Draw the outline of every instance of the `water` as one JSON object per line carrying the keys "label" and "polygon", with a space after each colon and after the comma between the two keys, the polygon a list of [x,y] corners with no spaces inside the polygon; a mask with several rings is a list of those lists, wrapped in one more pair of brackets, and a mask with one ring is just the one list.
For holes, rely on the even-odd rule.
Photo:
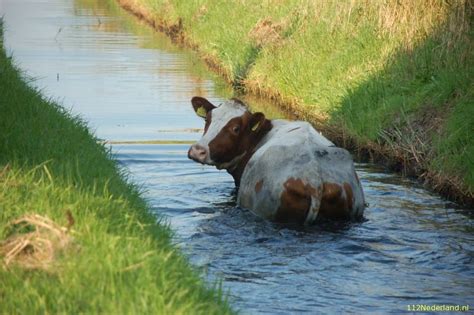
{"label": "water", "polygon": [[[358,313],[402,313],[413,304],[474,304],[473,270],[474,246],[473,219],[471,213],[428,192],[414,182],[386,172],[372,165],[358,163],[357,168],[370,206],[365,213],[365,221],[356,223],[334,223],[297,229],[292,229],[265,221],[236,206],[233,180],[227,173],[193,163],[186,156],[188,144],[114,144],[115,157],[131,172],[133,180],[144,188],[153,212],[167,218],[176,233],[175,241],[189,257],[192,263],[203,271],[209,283],[221,279],[234,307],[246,313],[335,313],[340,311]],[[116,141],[133,140],[198,140],[203,123],[193,112],[189,100],[194,95],[204,96],[218,104],[231,95],[231,91],[191,53],[174,46],[164,37],[151,31],[123,12],[111,1],[85,0],[0,0],[0,14],[5,15],[5,43],[18,65],[34,78],[32,84],[42,88],[45,94],[61,101],[65,106],[86,119],[99,138]],[[249,100],[253,108],[265,111],[270,117],[282,117],[283,113],[261,102]]]}

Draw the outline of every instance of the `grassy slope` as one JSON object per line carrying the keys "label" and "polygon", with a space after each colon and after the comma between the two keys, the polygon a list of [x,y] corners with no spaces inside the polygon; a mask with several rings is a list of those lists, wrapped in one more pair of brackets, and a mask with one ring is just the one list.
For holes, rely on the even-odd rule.
{"label": "grassy slope", "polygon": [[246,90],[289,104],[295,109],[303,112],[303,117],[327,119],[325,126],[331,138],[340,143],[351,141],[359,148],[375,149],[430,181],[438,190],[473,199],[474,195],[474,141],[471,133],[474,129],[473,100],[474,57],[472,41],[472,5],[469,1],[457,0],[450,3],[435,0],[419,1],[335,1],[257,0],[235,1],[202,0],[190,1],[167,0],[118,0],[122,5],[158,25],[166,25],[168,29],[180,27],[178,37],[175,30],[170,33],[198,50],[206,60],[218,65],[219,70],[234,84],[244,86]]}
{"label": "grassy slope", "polygon": [[231,312],[219,291],[206,289],[199,276],[170,242],[170,232],[167,227],[156,223],[156,218],[149,213],[146,205],[136,188],[128,184],[105,148],[99,144],[80,119],[73,117],[53,102],[44,99],[39,93],[28,86],[5,54],[2,43],[0,57],[0,171],[0,203],[0,241],[9,236],[8,222],[26,213],[36,213],[47,216],[62,225],[66,224],[66,211],[70,209],[75,220],[73,228],[74,245],[59,256],[49,271],[29,271],[14,267],[0,267],[0,314],[67,313],[147,314],[211,313],[218,314]]}

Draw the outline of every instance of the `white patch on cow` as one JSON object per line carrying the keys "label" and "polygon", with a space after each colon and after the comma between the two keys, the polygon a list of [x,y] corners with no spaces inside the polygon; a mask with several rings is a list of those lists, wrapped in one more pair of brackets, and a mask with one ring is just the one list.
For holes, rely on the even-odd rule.
{"label": "white patch on cow", "polygon": [[272,125],[273,127],[267,135],[262,140],[257,147],[257,150],[264,145],[277,145],[284,142],[285,145],[289,145],[288,140],[292,143],[302,143],[310,140],[313,143],[320,146],[334,146],[334,143],[333,143],[323,136],[311,126],[308,122],[298,121],[292,121],[277,119],[279,120],[272,120]]}
{"label": "white patch on cow", "polygon": [[208,152],[205,164],[215,165],[215,162],[211,160],[210,155],[209,148],[209,144],[219,133],[230,120],[236,117],[242,116],[248,108],[234,101],[230,100],[230,101],[225,102],[216,108],[211,111],[211,123],[203,137],[196,143],[206,149],[207,153]]}
{"label": "white patch on cow", "polygon": [[311,196],[311,204],[304,224],[307,225],[311,224],[312,223],[315,221],[319,213],[320,201],[316,198],[313,196]]}

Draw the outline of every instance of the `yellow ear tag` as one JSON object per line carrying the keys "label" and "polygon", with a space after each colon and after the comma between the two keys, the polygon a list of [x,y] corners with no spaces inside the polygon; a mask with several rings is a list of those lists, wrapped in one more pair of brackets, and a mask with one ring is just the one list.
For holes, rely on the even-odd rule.
{"label": "yellow ear tag", "polygon": [[207,112],[204,107],[200,106],[202,107],[200,107],[196,110],[196,114],[201,117],[204,118],[207,116]]}
{"label": "yellow ear tag", "polygon": [[260,122],[256,123],[251,129],[252,131],[256,131],[260,124]]}

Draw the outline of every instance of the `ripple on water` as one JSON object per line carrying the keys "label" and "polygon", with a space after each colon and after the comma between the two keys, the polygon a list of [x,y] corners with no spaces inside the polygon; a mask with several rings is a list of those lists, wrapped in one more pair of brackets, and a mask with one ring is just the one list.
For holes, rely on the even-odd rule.
{"label": "ripple on water", "polygon": [[[177,241],[190,257],[192,262],[206,271],[210,280],[223,279],[225,288],[231,288],[231,297],[237,307],[262,313],[288,313],[292,305],[295,312],[311,312],[316,306],[322,311],[340,310],[359,313],[362,309],[377,312],[405,311],[407,304],[440,302],[466,304],[466,297],[472,297],[473,288],[472,281],[473,236],[464,232],[473,224],[456,209],[413,183],[394,175],[371,169],[369,165],[357,165],[370,207],[366,211],[365,219],[360,222],[328,222],[318,226],[289,228],[260,219],[247,210],[236,207],[232,179],[225,173],[197,165],[187,160],[175,160],[165,165],[174,171],[166,172],[163,165],[152,167],[157,183],[153,179],[147,196],[159,204],[173,204],[171,208],[155,210],[167,215],[178,234]],[[150,172],[144,173],[145,165],[125,164],[139,182],[149,180]],[[173,176],[180,169],[186,169],[178,179]],[[187,146],[182,145],[181,154],[186,155]],[[261,301],[278,301],[263,306]],[[169,194],[174,195],[175,200],[169,200]]]}

